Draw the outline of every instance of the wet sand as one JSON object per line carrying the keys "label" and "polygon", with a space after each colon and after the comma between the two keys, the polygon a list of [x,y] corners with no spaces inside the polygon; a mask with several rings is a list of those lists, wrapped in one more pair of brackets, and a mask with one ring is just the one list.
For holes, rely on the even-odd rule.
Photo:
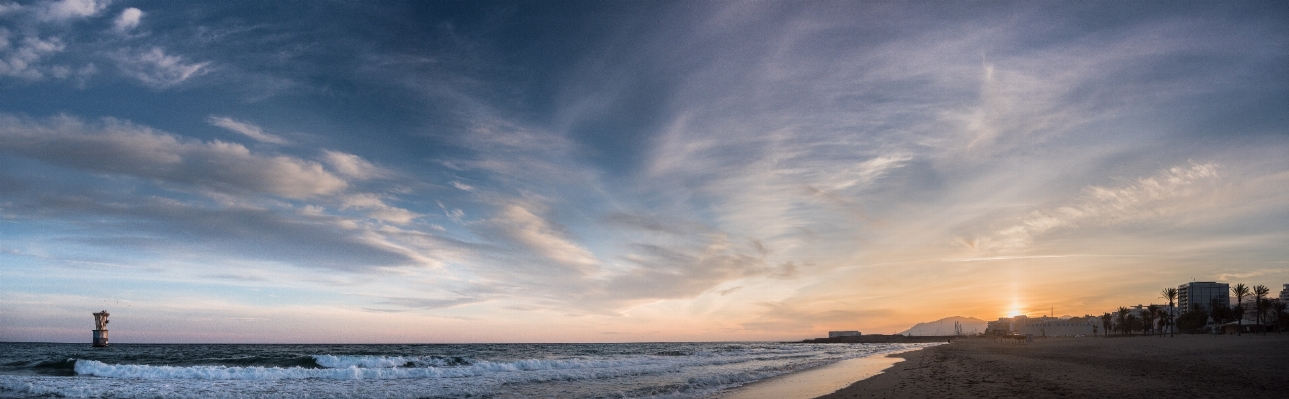
{"label": "wet sand", "polygon": [[724,399],[809,399],[834,392],[847,386],[856,381],[876,375],[904,359],[882,355],[876,355],[861,358],[851,359],[799,372],[772,378],[747,385],[719,398]]}
{"label": "wet sand", "polygon": [[1201,336],[1101,338],[1063,338],[1037,339],[1028,345],[987,339],[966,339],[922,350],[893,355],[907,359],[881,374],[856,382],[848,387],[818,399],[951,397],[956,398],[1071,398],[1094,397],[1116,398],[1213,397],[1289,398],[1289,335],[1247,335],[1241,336]]}

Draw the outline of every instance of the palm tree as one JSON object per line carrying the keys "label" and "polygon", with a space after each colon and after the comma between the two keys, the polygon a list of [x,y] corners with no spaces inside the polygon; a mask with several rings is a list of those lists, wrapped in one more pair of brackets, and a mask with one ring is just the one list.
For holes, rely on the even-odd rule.
{"label": "palm tree", "polygon": [[1108,311],[1101,316],[1101,318],[1103,325],[1103,333],[1107,338],[1109,331],[1110,333],[1112,316]]}
{"label": "palm tree", "polygon": [[1154,320],[1159,316],[1160,310],[1160,306],[1152,304],[1147,307],[1147,312],[1142,315],[1144,329],[1149,329],[1152,336],[1155,331],[1153,327],[1154,325]]}
{"label": "palm tree", "polygon": [[1128,332],[1128,321],[1127,317],[1131,311],[1127,308],[1122,306],[1117,310],[1117,319],[1120,332],[1121,330],[1126,336]]}
{"label": "palm tree", "polygon": [[1232,308],[1227,304],[1214,298],[1210,305],[1210,315],[1213,319],[1215,324],[1220,326],[1222,324],[1234,313]]}
{"label": "palm tree", "polygon": [[[1174,302],[1177,298],[1178,294],[1177,288],[1173,287],[1169,287],[1164,289],[1161,293],[1163,298],[1168,299],[1169,312],[1169,316],[1166,323],[1171,327],[1175,320],[1174,309]],[[1168,329],[1174,334],[1171,336],[1175,337],[1175,332],[1173,328]]]}
{"label": "palm tree", "polygon": [[1239,283],[1230,288],[1232,295],[1237,297],[1237,306],[1233,308],[1238,310],[1236,314],[1237,321],[1240,326],[1238,333],[1242,336],[1242,324],[1244,308],[1243,303],[1243,298],[1250,295],[1250,289],[1244,283]]}
{"label": "palm tree", "polygon": [[1201,304],[1192,304],[1191,309],[1179,315],[1174,325],[1178,329],[1189,331],[1194,331],[1202,329],[1207,325],[1209,315]]}
{"label": "palm tree", "polygon": [[1266,308],[1265,307],[1264,298],[1270,293],[1270,289],[1264,285],[1257,285],[1252,288],[1252,291],[1255,296],[1255,311],[1257,315],[1257,322],[1259,325],[1263,324],[1263,313]]}
{"label": "palm tree", "polygon": [[1277,300],[1272,300],[1270,308],[1273,310],[1276,316],[1277,331],[1278,335],[1286,326],[1289,326],[1289,314],[1286,313],[1286,309],[1289,305],[1284,302]]}
{"label": "palm tree", "polygon": [[[1264,326],[1271,326],[1271,317],[1267,314],[1271,312],[1273,303],[1277,301],[1272,298],[1264,298],[1259,301],[1259,307],[1263,310],[1260,314],[1262,320],[1260,324]],[[1263,332],[1265,335],[1266,329],[1270,327],[1264,327]]]}

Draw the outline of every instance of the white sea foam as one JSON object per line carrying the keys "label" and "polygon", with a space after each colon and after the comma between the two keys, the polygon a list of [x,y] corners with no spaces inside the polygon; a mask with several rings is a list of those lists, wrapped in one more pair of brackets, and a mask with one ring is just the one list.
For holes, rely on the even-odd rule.
{"label": "white sea foam", "polygon": [[316,363],[320,366],[328,368],[346,368],[350,367],[371,368],[380,368],[401,367],[420,359],[415,357],[407,358],[400,356],[346,356],[324,355],[314,355],[313,357]]}

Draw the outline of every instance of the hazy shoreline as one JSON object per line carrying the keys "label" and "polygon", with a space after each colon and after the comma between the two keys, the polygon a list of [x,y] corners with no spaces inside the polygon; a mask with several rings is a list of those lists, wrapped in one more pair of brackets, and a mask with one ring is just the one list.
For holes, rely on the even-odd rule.
{"label": "hazy shoreline", "polygon": [[1240,397],[1278,397],[1289,388],[1289,373],[1284,372],[1285,359],[1289,359],[1289,335],[1202,336],[1180,335],[1174,338],[1145,336],[1121,338],[1063,338],[1039,339],[1027,344],[996,341],[986,338],[956,340],[951,344],[891,355],[907,359],[884,372],[817,399],[871,398],[978,397],[1101,397],[1130,398],[1235,396]]}

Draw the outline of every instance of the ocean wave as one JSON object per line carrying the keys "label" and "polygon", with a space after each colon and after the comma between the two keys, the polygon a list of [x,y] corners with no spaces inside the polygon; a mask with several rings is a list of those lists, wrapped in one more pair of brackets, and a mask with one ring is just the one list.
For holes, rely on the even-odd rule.
{"label": "ocean wave", "polygon": [[434,366],[418,367],[359,367],[359,364],[380,365],[407,364],[411,363],[387,359],[369,359],[365,362],[358,360],[345,361],[337,359],[334,364],[348,363],[348,367],[338,368],[200,366],[164,366],[121,364],[108,364],[94,360],[77,360],[74,369],[78,375],[118,378],[155,379],[259,380],[294,379],[377,380],[386,379],[449,378],[484,376],[501,373],[545,371],[549,372],[568,371],[573,373],[550,373],[531,376],[520,380],[533,381],[597,378],[607,375],[639,374],[654,369],[675,364],[660,358],[627,358],[623,359],[528,359],[509,362],[495,362],[483,361],[463,366],[438,367]]}
{"label": "ocean wave", "polygon": [[316,365],[326,368],[347,368],[351,367],[366,368],[422,367],[443,367],[462,366],[472,364],[470,360],[461,357],[387,356],[363,355],[359,356],[349,355],[313,355],[312,359]]}
{"label": "ocean wave", "polygon": [[109,364],[94,360],[75,360],[74,371],[78,375],[118,378],[156,379],[257,380],[300,379],[367,380],[470,377],[491,376],[507,373],[530,372],[526,376],[506,378],[525,382],[598,378],[610,376],[651,374],[669,372],[681,367],[725,365],[755,361],[768,361],[798,358],[804,355],[795,351],[786,351],[777,354],[757,353],[717,356],[706,354],[685,356],[663,355],[598,358],[526,359],[505,362],[485,361],[472,362],[458,358],[432,358],[408,356],[355,356],[315,355],[314,361],[324,368],[203,365],[191,366],[177,366],[126,364]]}
{"label": "ocean wave", "polygon": [[[189,358],[187,364],[146,364],[152,357],[116,357],[123,364],[108,364],[109,360],[43,358],[39,367],[63,367],[70,362],[75,375],[101,378],[72,378],[37,375],[0,375],[0,396],[115,397],[119,398],[190,397],[336,398],[361,397],[412,398],[543,397],[560,396],[565,387],[579,387],[591,396],[622,398],[685,399],[710,397],[745,384],[849,358],[908,350],[931,345],[927,344],[847,345],[843,346],[758,344],[754,345],[666,347],[629,354],[585,355],[571,351],[560,357],[507,360],[488,360],[438,355],[410,355],[406,352],[387,352],[383,355],[332,354],[312,355],[296,353],[282,357],[221,356],[216,359],[251,363],[204,363],[216,357]],[[31,359],[9,367],[38,367]],[[620,386],[621,391],[603,388]]]}
{"label": "ocean wave", "polygon": [[64,369],[71,370],[76,359],[72,358],[58,358],[56,359],[52,359],[28,361],[16,361],[3,364],[3,366],[14,367],[38,369]]}
{"label": "ocean wave", "polygon": [[55,378],[47,377],[0,375],[0,398],[21,397],[114,398],[233,399],[347,399],[352,398],[391,399],[444,398],[476,398],[488,396],[492,388],[484,386],[450,386],[441,384],[429,385],[424,384],[376,387],[360,384],[350,381],[322,381],[299,384],[284,384],[274,381],[201,381],[189,380],[158,382],[134,381],[127,383],[113,382],[96,379]]}
{"label": "ocean wave", "polygon": [[193,379],[216,380],[270,380],[293,379],[333,379],[348,380],[458,377],[470,375],[434,368],[360,368],[356,367],[342,368],[267,367],[211,366],[165,366],[122,364],[107,364],[94,360],[76,360],[74,371],[79,375],[115,378],[148,379]]}
{"label": "ocean wave", "polygon": [[406,365],[414,360],[400,356],[388,357],[390,356],[346,356],[324,355],[315,355],[311,357],[317,365],[327,368],[347,368],[351,367],[366,368],[384,368],[401,367]]}

